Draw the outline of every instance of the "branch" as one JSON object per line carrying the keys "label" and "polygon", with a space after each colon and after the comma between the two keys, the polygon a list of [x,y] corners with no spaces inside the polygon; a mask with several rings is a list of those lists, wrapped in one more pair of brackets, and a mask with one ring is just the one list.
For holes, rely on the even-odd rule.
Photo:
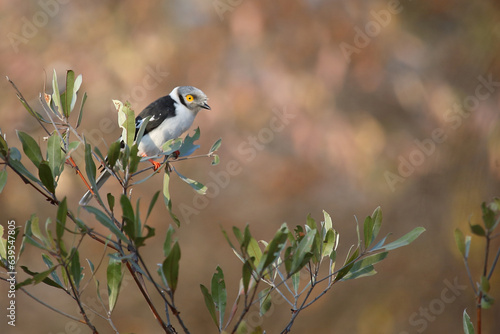
{"label": "branch", "polygon": [[91,329],[94,334],[98,334],[98,332],[93,324],[89,320],[85,311],[83,308],[78,292],[74,284],[66,264],[64,264],[63,267],[65,271],[72,290],[76,301],[80,310],[80,312],[84,318],[85,324]]}

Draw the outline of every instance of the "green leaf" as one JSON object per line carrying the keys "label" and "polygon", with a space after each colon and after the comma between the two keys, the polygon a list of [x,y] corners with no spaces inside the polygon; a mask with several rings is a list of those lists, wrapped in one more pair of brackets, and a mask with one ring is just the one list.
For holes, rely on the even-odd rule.
{"label": "green leaf", "polygon": [[351,254],[352,247],[351,247],[343,267],[339,270],[335,278],[335,282],[340,280],[346,276],[354,265],[354,260],[358,257],[359,253],[359,247],[355,249],[355,251]]}
{"label": "green leaf", "polygon": [[99,300],[103,305],[104,303],[101,296],[100,290],[100,284],[99,280],[97,280],[93,263],[88,259],[86,259],[89,265],[92,275],[92,277],[96,286],[96,290],[97,296]]}
{"label": "green leaf", "polygon": [[57,116],[61,117],[61,114],[64,112],[61,101],[60,93],[57,80],[57,75],[55,70],[54,68],[53,74],[53,78],[52,83],[53,89],[52,100],[55,106],[55,108],[53,109]]}
{"label": "green leaf", "polygon": [[302,239],[297,246],[296,250],[294,252],[293,256],[290,270],[288,273],[289,276],[295,273],[304,267],[304,266],[309,260],[312,256],[311,250],[315,236],[316,236],[317,230],[313,229],[309,231]]}
{"label": "green leaf", "polygon": [[129,173],[131,174],[136,172],[138,168],[138,165],[142,157],[138,156],[138,145],[134,143],[132,147],[131,148],[130,152],[129,169]]}
{"label": "green leaf", "polygon": [[34,165],[38,168],[40,164],[43,160],[42,154],[39,146],[35,140],[29,135],[26,133],[21,131],[17,131],[17,135],[20,140],[22,144],[23,150],[27,157],[32,161]]}
{"label": "green leaf", "polygon": [[254,259],[253,260],[253,268],[256,268],[257,266],[260,262],[262,257],[262,251],[259,246],[258,242],[252,237],[250,237],[246,246],[246,251],[249,257]]}
{"label": "green leaf", "polygon": [[199,182],[186,177],[181,174],[174,168],[174,170],[179,177],[185,182],[191,186],[196,192],[202,195],[206,194],[207,188],[207,187]]}
{"label": "green leaf", "polygon": [[238,326],[236,332],[236,334],[247,334],[248,332],[248,328],[247,324],[245,320],[242,320]]}
{"label": "green leaf", "polygon": [[121,143],[118,141],[116,141],[111,144],[108,151],[107,158],[108,166],[112,169],[114,168],[119,157],[120,153],[120,149]]}
{"label": "green leaf", "polygon": [[68,148],[68,152],[67,150],[66,155],[68,155],[68,156],[74,151],[78,148],[81,143],[80,141],[74,141],[70,143],[69,142]]}
{"label": "green leaf", "polygon": [[[6,238],[3,237],[4,233],[4,228],[1,224],[0,227],[0,259],[7,259],[6,250],[7,242],[7,238]],[[7,237],[7,233],[6,236]]]}
{"label": "green leaf", "polygon": [[29,231],[37,238],[45,243],[49,243],[48,242],[45,237],[41,232],[39,225],[39,218],[34,214],[32,214],[30,219],[28,222],[30,227]]}
{"label": "green leaf", "polygon": [[73,71],[72,70],[68,70],[66,74],[66,88],[65,97],[63,102],[64,104],[63,106],[65,117],[69,117],[70,113],[72,109],[72,102],[74,93],[75,79],[75,75]]}
{"label": "green leaf", "polygon": [[112,100],[118,113],[118,123],[122,130],[122,139],[129,148],[133,145],[135,134],[135,115],[128,102],[124,104],[117,100]]}
{"label": "green leaf", "polygon": [[[240,245],[241,246],[244,240],[243,235],[241,231],[238,227],[234,226],[233,225],[232,229],[235,236],[237,240]],[[231,244],[229,240],[228,238],[228,242]]]}
{"label": "green leaf", "polygon": [[226,305],[227,299],[227,293],[224,279],[224,275],[222,269],[217,265],[216,272],[213,276],[211,283],[211,293],[216,309],[218,310],[219,316],[218,322],[219,326],[219,330],[222,330],[222,324],[223,324]]}
{"label": "green leaf", "polygon": [[250,281],[252,274],[252,266],[250,260],[246,260],[243,265],[242,270],[242,280],[245,294],[246,293],[248,293],[248,289],[249,287]]}
{"label": "green leaf", "polygon": [[330,230],[332,230],[333,226],[331,217],[327,212],[323,210],[324,218],[324,227],[325,231],[323,236],[326,236],[326,233]]}
{"label": "green leaf", "polygon": [[124,222],[123,231],[133,240],[139,235],[137,225],[136,227],[136,222],[133,209],[130,201],[126,195],[122,194],[120,198],[120,202],[122,209],[122,217]]}
{"label": "green leaf", "polygon": [[182,157],[191,155],[194,151],[200,147],[199,145],[194,145],[194,142],[199,139],[200,135],[200,132],[199,127],[195,130],[195,134],[192,136],[186,135],[185,140],[184,138],[183,144],[179,150],[180,154],[179,153],[179,157]]}
{"label": "green leaf", "polygon": [[149,217],[156,202],[159,196],[160,192],[161,191],[157,191],[153,196],[150,203],[147,213],[145,221],[146,222]]}
{"label": "green leaf", "polygon": [[81,86],[83,80],[82,78],[82,74],[81,74],[77,76],[74,82],[74,84],[72,100],[70,107],[70,111],[73,111],[75,104],[76,106],[77,94]]}
{"label": "green leaf", "polygon": [[484,229],[481,225],[478,224],[474,225],[470,224],[470,228],[472,233],[479,236],[485,236],[486,234],[485,230]]}
{"label": "green leaf", "polygon": [[143,119],[135,137],[135,144],[138,145],[141,141],[145,131],[147,125],[151,117],[152,116],[147,116],[147,117]]}
{"label": "green leaf", "polygon": [[172,208],[172,202],[170,196],[169,189],[169,185],[170,175],[167,168],[165,170],[163,184],[163,195],[165,204],[170,214],[170,215],[178,227],[180,226],[180,222],[176,215],[173,213]]}
{"label": "green leaf", "polygon": [[219,164],[220,162],[220,158],[217,154],[213,154],[212,156],[213,158],[213,162],[212,160],[211,165],[213,165],[214,166]]}
{"label": "green leaf", "polygon": [[482,210],[482,218],[485,226],[487,230],[491,230],[492,228],[495,224],[495,213],[484,201],[481,206]]}
{"label": "green leaf", "polygon": [[384,247],[383,246],[388,236],[392,234],[390,233],[387,235],[378,242],[372,247],[370,251],[375,251],[380,249]]}
{"label": "green leaf", "polygon": [[264,273],[264,272],[271,264],[275,262],[278,257],[279,257],[281,252],[285,246],[287,239],[288,232],[288,228],[286,224],[282,224],[282,225],[266,248],[262,257],[260,261],[258,262],[257,271],[260,274]]}
{"label": "green leaf", "polygon": [[141,247],[141,246],[145,245],[145,240],[155,235],[155,229],[147,225],[145,225],[147,232],[145,236],[137,237],[136,236],[135,243],[137,248]]}
{"label": "green leaf", "polygon": [[479,287],[481,292],[482,291],[484,293],[488,293],[490,289],[490,283],[488,279],[484,276],[481,276]]}
{"label": "green leaf", "polygon": [[373,269],[373,265],[383,260],[387,257],[388,253],[387,251],[385,252],[377,253],[366,257],[354,263],[347,274],[342,278],[343,281],[357,278],[375,274],[376,273]]}
{"label": "green leaf", "polygon": [[[109,312],[112,312],[116,304],[117,299],[120,291],[120,287],[122,282],[123,277],[122,268],[122,262],[119,258],[114,256],[110,256],[108,265],[107,270],[107,282],[108,294],[109,308]],[[116,252],[115,254],[119,256]]]}
{"label": "green leaf", "polygon": [[463,323],[464,333],[467,334],[474,334],[475,332],[474,327],[469,316],[466,311],[467,310],[464,310],[463,315]]}
{"label": "green leaf", "polygon": [[83,279],[83,269],[80,265],[79,254],[78,250],[76,248],[72,248],[71,254],[70,255],[71,259],[70,266],[70,273],[77,288],[78,290],[82,277]]}
{"label": "green leaf", "polygon": [[212,146],[209,152],[210,153],[212,153],[218,150],[221,145],[221,143],[222,139],[220,137]]}
{"label": "green leaf", "polygon": [[454,234],[456,243],[459,250],[462,256],[465,257],[465,237],[459,228],[455,229],[455,233]]}
{"label": "green leaf", "polygon": [[217,321],[216,311],[215,306],[213,299],[208,290],[203,284],[200,284],[200,288],[204,297],[205,303],[208,310],[217,328],[219,329],[219,325]]}
{"label": "green leaf", "polygon": [[311,213],[310,215],[309,213],[306,219],[306,226],[307,226],[312,229],[316,229],[317,227],[316,222],[313,217],[312,219]]}
{"label": "green leaf", "polygon": [[126,145],[122,148],[121,153],[120,159],[121,163],[121,166],[126,166],[129,164],[130,152],[130,146]]}
{"label": "green leaf", "polygon": [[114,208],[115,201],[115,197],[110,193],[107,194],[107,199],[110,211],[113,212]]}
{"label": "green leaf", "polygon": [[380,206],[376,208],[372,214],[373,226],[372,240],[370,241],[372,242],[376,239],[379,233],[381,227],[382,221],[382,212]]}
{"label": "green leaf", "polygon": [[98,147],[94,147],[94,152],[100,160],[101,161],[105,161],[105,159],[102,153],[99,149]]}
{"label": "green leaf", "polygon": [[96,167],[92,157],[92,153],[90,144],[85,143],[85,165],[87,176],[91,185],[93,189],[97,189],[96,182]]}
{"label": "green leaf", "polygon": [[60,175],[63,169],[63,164],[65,155],[62,150],[61,143],[61,138],[55,133],[48,139],[47,152],[47,160],[52,171],[54,179],[55,178]]}
{"label": "green leaf", "polygon": [[26,266],[21,266],[21,269],[28,274],[32,276],[32,278],[30,278],[20,283],[16,284],[16,290],[23,286],[31,284],[35,284],[35,285],[43,282],[43,283],[57,288],[61,288],[58,284],[48,277],[57,267],[53,267],[45,271],[39,273],[30,271]]}
{"label": "green leaf", "polygon": [[4,169],[0,171],[0,193],[2,192],[6,184],[7,180],[7,171],[8,170]]}
{"label": "green leaf", "polygon": [[485,309],[489,309],[494,303],[494,298],[489,295],[485,293],[482,295],[481,302],[481,308]]}
{"label": "green leaf", "polygon": [[[87,98],[87,94],[85,92],[84,94],[81,103],[79,114],[76,126],[77,129],[80,126],[83,114],[83,110],[84,106],[85,103]],[[76,99],[75,100],[74,98],[73,103],[76,103]]]}
{"label": "green leaf", "polygon": [[89,206],[85,206],[84,209],[90,213],[94,214],[96,218],[99,222],[110,230],[115,236],[123,241],[127,244],[129,243],[128,239],[105,213],[102,212],[98,209],[94,207]]}
{"label": "green leaf", "polygon": [[[57,271],[55,270],[50,274],[54,282],[57,283],[58,287],[62,289],[64,289],[64,287],[62,283],[57,274]],[[50,259],[48,255],[44,254],[42,254],[42,258],[48,269],[52,269],[54,267],[53,263]]]}
{"label": "green leaf", "polygon": [[7,157],[7,156],[9,152],[9,148],[7,143],[4,138],[2,134],[0,132],[0,157],[4,158]]}
{"label": "green leaf", "polygon": [[270,294],[271,288],[269,287],[260,291],[258,295],[260,307],[260,313],[259,311],[260,316],[261,316],[265,315],[272,305],[271,295]]}
{"label": "green leaf", "polygon": [[171,139],[164,143],[162,147],[162,153],[159,155],[169,155],[178,150],[179,150],[183,143],[182,139],[178,138],[174,139]]}
{"label": "green leaf", "polygon": [[369,216],[365,218],[364,225],[364,245],[367,250],[372,240],[373,232],[373,219]]}
{"label": "green leaf", "polygon": [[42,183],[47,189],[50,193],[54,194],[55,192],[55,187],[53,175],[51,170],[47,161],[41,161],[38,167],[39,175],[39,177]]}
{"label": "green leaf", "polygon": [[163,263],[162,269],[168,285],[173,295],[177,287],[179,272],[179,262],[181,255],[180,247],[177,241],[176,241],[173,246],[168,255],[165,259]]}
{"label": "green leaf", "polygon": [[57,213],[56,224],[57,222],[56,228],[56,232],[57,240],[60,241],[64,233],[66,221],[67,213],[67,199],[65,196],[64,199],[60,202],[58,208]]}
{"label": "green leaf", "polygon": [[390,243],[383,247],[383,249],[387,251],[396,249],[400,247],[408,245],[420,236],[425,230],[425,228],[421,227],[417,227],[402,237],[395,241]]}
{"label": "green leaf", "polygon": [[172,237],[175,232],[174,228],[170,225],[167,231],[163,247],[164,256],[167,257],[172,247],[172,241],[173,241]]}
{"label": "green leaf", "polygon": [[328,229],[326,233],[323,243],[322,252],[322,257],[329,256],[335,248],[337,236],[338,235],[335,230],[331,229]]}

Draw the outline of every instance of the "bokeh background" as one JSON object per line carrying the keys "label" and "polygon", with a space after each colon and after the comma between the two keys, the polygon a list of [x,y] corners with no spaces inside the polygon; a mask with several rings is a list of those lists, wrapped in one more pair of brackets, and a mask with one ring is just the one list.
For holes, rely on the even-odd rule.
{"label": "bokeh background", "polygon": [[[397,237],[420,225],[428,230],[410,246],[396,251],[377,267],[377,276],[341,283],[299,317],[292,331],[296,333],[461,333],[464,308],[473,316],[473,294],[453,238],[455,227],[467,231],[467,222],[480,223],[480,203],[500,195],[500,134],[499,111],[500,65],[498,58],[500,35],[500,7],[496,1],[403,1],[249,0],[81,1],[62,0],[0,1],[0,74],[9,76],[36,109],[38,96],[55,68],[62,79],[67,68],[83,75],[82,91],[89,93],[81,130],[93,144],[103,148],[120,135],[111,99],[129,100],[137,112],[179,84],[200,87],[210,98],[211,111],[202,111],[193,125],[201,127],[200,154],[207,151],[215,140],[222,137],[221,164],[211,167],[209,159],[188,160],[174,164],[183,174],[211,186],[210,196],[201,198],[179,179],[173,178],[171,189],[175,209],[183,223],[176,235],[182,248],[181,277],[176,302],[191,333],[216,333],[198,287],[200,283],[207,285],[218,264],[224,268],[230,300],[234,300],[241,266],[219,230],[249,224],[257,239],[269,239],[284,221],[291,226],[304,223],[308,213],[320,221],[323,209],[330,213],[339,232],[343,253],[356,241],[354,225],[380,205],[385,216],[381,233]],[[16,329],[0,321],[1,333],[88,333],[88,329],[51,311],[19,292]],[[0,197],[0,224],[12,218],[21,226],[35,212],[43,222],[57,211],[10,172],[7,185]],[[156,333],[161,332],[134,284],[127,277],[112,318],[121,332]],[[0,127],[11,145],[21,147],[14,130],[27,131],[40,141],[44,134],[18,101],[7,80],[0,81]],[[149,222],[158,232],[144,252],[151,267],[162,261],[162,242],[171,219],[163,203],[158,203]],[[270,333],[280,332],[290,317],[289,307],[280,303],[260,321],[254,311],[249,325],[261,325]],[[64,294],[42,285],[29,289],[36,296],[69,313],[77,315],[76,305]],[[85,186],[67,167],[59,194],[68,196],[70,209],[75,210]],[[145,212],[152,194],[161,187],[160,175],[134,189],[134,198],[141,197]],[[500,332],[498,305],[484,312],[484,333]],[[42,271],[45,267],[36,248],[27,250],[23,259],[31,269]],[[81,247],[81,255],[96,262],[104,250],[88,240]],[[484,245],[473,237],[472,270],[479,274]],[[451,284],[459,287],[454,290],[455,300],[444,303],[442,293]],[[499,300],[500,274],[493,274],[492,295]],[[96,296],[91,283],[83,297],[90,305]],[[100,333],[112,333],[110,326],[95,317]],[[1,301],[6,301],[6,284],[1,283]],[[81,217],[99,228],[83,211]],[[117,185],[107,185],[107,191],[118,191]]]}

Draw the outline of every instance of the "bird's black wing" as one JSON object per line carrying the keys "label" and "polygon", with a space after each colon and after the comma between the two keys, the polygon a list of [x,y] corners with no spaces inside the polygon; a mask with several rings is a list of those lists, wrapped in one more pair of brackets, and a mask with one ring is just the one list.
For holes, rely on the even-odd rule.
{"label": "bird's black wing", "polygon": [[151,116],[147,125],[145,129],[144,135],[156,128],[166,119],[176,116],[175,105],[175,101],[168,95],[156,100],[147,106],[136,118],[136,136],[138,132],[142,121],[142,120],[149,116]]}

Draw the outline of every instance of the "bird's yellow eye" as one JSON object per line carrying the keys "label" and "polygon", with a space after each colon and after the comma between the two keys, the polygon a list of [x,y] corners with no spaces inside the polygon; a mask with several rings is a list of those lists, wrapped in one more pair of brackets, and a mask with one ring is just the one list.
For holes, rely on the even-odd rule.
{"label": "bird's yellow eye", "polygon": [[193,97],[191,94],[187,94],[189,95],[186,95],[186,99],[188,102],[192,102],[194,98]]}

